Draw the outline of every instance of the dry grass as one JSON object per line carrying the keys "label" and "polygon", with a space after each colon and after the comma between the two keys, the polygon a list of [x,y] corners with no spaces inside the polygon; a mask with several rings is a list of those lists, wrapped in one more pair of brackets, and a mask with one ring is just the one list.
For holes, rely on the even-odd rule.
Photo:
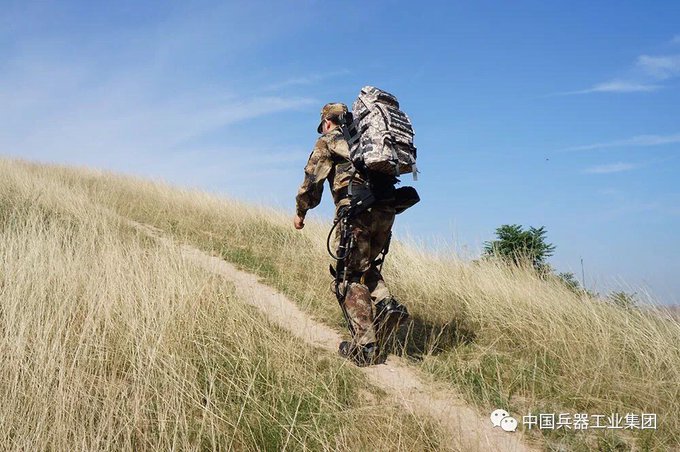
{"label": "dry grass", "polygon": [[277,328],[233,296],[233,288],[221,278],[213,277],[182,258],[177,249],[138,235],[85,189],[67,185],[59,178],[38,174],[21,164],[0,160],[0,443],[4,449],[25,450],[308,450],[408,450],[441,448],[439,432],[428,422],[403,413],[380,395],[366,396],[371,389],[360,372],[337,357],[324,356]]}
{"label": "dry grass", "polygon": [[[680,409],[680,323],[651,311],[625,310],[604,302],[577,296],[557,282],[545,282],[529,271],[508,268],[493,262],[465,262],[454,256],[432,256],[413,247],[397,243],[393,246],[383,273],[395,294],[409,307],[415,321],[401,342],[401,352],[412,359],[414,364],[460,389],[485,412],[501,406],[518,416],[531,412],[557,412],[603,414],[657,413],[659,430],[612,432],[597,434],[545,432],[548,446],[587,450],[597,447],[609,451],[634,444],[643,449],[665,450],[680,447],[680,423],[676,414]],[[249,206],[194,191],[185,191],[159,184],[109,174],[25,164],[17,165],[41,179],[48,179],[86,193],[89,200],[135,220],[150,223],[200,247],[221,252],[225,258],[264,277],[272,285],[282,290],[317,318],[341,329],[341,316],[330,290],[324,241],[329,225],[310,223],[301,233],[292,229],[290,217],[275,211]]]}

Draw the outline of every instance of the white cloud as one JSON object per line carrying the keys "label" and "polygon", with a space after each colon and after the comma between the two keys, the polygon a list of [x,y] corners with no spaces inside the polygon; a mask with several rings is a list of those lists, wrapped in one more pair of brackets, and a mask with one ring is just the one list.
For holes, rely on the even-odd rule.
{"label": "white cloud", "polygon": [[316,23],[316,10],[293,11],[276,1],[267,7],[272,20],[262,21],[262,5],[228,2],[221,6],[193,4],[164,10],[151,9],[138,21],[111,21],[96,27],[39,27],[45,17],[56,21],[48,5],[29,15],[23,8],[11,22],[0,16],[0,31],[0,38],[14,44],[4,50],[0,73],[0,154],[45,162],[82,165],[155,178],[269,203],[281,203],[289,209],[311,145],[309,134],[294,142],[281,143],[281,126],[309,114],[309,132],[313,130],[320,102],[306,89],[298,94],[286,89],[265,91],[261,88],[282,79],[278,87],[309,86],[349,72],[336,65],[335,72],[315,72],[308,66],[296,66],[297,74],[309,76],[288,79],[277,70],[252,69],[250,59],[265,61],[271,50],[275,50],[288,34],[309,23]]}
{"label": "white cloud", "polygon": [[619,196],[623,194],[623,192],[619,189],[608,187],[609,188],[605,188],[598,190],[598,194],[602,195],[603,196],[611,196],[609,197]]}
{"label": "white cloud", "polygon": [[[585,89],[558,93],[555,95],[575,95],[595,93],[629,93],[652,92],[664,87],[657,83],[662,80],[667,80],[680,75],[680,55],[676,54],[660,56],[641,55],[637,58],[633,67],[628,70],[629,74],[624,77],[596,84],[589,88]],[[672,43],[680,43],[680,35],[677,35],[673,38]]]}
{"label": "white cloud", "polygon": [[[72,36],[55,39],[17,33],[13,50],[7,53],[0,69],[0,146],[1,153],[46,161],[91,165],[126,171],[166,158],[168,154],[194,145],[201,137],[240,122],[288,111],[303,110],[319,102],[307,96],[288,96],[271,93],[257,95],[247,83],[231,81],[225,76],[199,84],[194,76],[181,71],[186,67],[194,67],[187,62],[204,63],[213,55],[197,55],[186,48],[202,48],[226,27],[215,17],[208,27],[192,27],[204,14],[191,18],[173,18],[151,30],[142,28],[116,33],[116,46],[109,45],[111,39],[95,39],[81,44]],[[236,62],[238,52],[250,49],[251,41],[270,39],[259,35],[236,45],[219,47],[219,55]],[[100,33],[107,37],[116,31],[107,29]],[[278,27],[271,27],[270,34],[278,34]],[[179,21],[182,27],[172,27]],[[228,145],[238,145],[232,139]]]}
{"label": "white cloud", "polygon": [[618,163],[608,164],[595,166],[587,168],[582,172],[589,174],[608,174],[629,171],[637,167],[634,164],[619,162]]}
{"label": "white cloud", "polygon": [[241,96],[229,93],[228,87],[215,87],[203,89],[192,87],[177,87],[174,93],[156,93],[153,77],[140,76],[140,71],[133,69],[107,75],[93,82],[100,74],[75,65],[61,64],[52,65],[42,60],[35,65],[30,58],[19,62],[17,70],[0,78],[0,122],[5,125],[0,130],[0,152],[23,155],[49,160],[77,161],[84,157],[86,163],[95,164],[124,160],[126,155],[139,156],[145,153],[159,155],[203,134],[243,121],[286,111],[304,109],[319,102],[307,97],[263,96]]}
{"label": "white cloud", "polygon": [[614,80],[596,85],[589,91],[593,92],[645,92],[657,90],[661,86],[620,80]]}
{"label": "white cloud", "polygon": [[290,206],[295,190],[303,178],[303,167],[309,154],[309,150],[295,147],[282,147],[265,148],[258,146],[231,146],[227,144],[222,147],[207,148],[203,147],[185,148],[180,151],[168,153],[161,159],[149,158],[139,160],[140,164],[133,172],[140,174],[158,174],[183,186],[195,187],[203,190],[225,192],[242,199],[272,204],[280,204]]}
{"label": "white cloud", "polygon": [[666,79],[680,75],[680,55],[651,56],[645,55],[641,55],[637,60],[636,65],[647,74],[661,80]]}
{"label": "white cloud", "polygon": [[640,135],[625,139],[599,143],[570,147],[562,149],[561,151],[581,151],[620,147],[647,147],[671,144],[680,143],[680,133],[676,134],[666,135]]}
{"label": "white cloud", "polygon": [[323,73],[309,74],[304,76],[294,77],[278,82],[269,85],[264,88],[264,90],[277,90],[285,87],[294,86],[303,86],[316,84],[324,80],[349,74],[348,70],[345,69],[341,70]]}
{"label": "white cloud", "polygon": [[596,93],[621,93],[644,92],[656,91],[662,87],[659,85],[633,82],[622,80],[611,80],[611,81],[600,83],[588,89],[559,93],[561,95],[570,95]]}

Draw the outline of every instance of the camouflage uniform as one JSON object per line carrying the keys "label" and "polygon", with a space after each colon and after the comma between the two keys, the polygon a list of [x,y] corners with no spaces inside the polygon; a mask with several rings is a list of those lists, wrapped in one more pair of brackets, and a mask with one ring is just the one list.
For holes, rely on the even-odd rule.
{"label": "camouflage uniform", "polygon": [[[355,333],[354,343],[364,345],[376,342],[376,333],[373,321],[375,314],[374,303],[390,298],[390,294],[380,273],[374,262],[388,240],[395,216],[395,208],[387,203],[378,203],[356,216],[351,222],[355,245],[346,260],[346,269],[352,276],[345,300],[345,308]],[[324,182],[327,178],[336,207],[336,217],[340,208],[349,204],[346,190],[352,176],[352,165],[349,159],[349,148],[340,128],[336,128],[319,137],[305,167],[305,178],[297,193],[296,202],[297,215],[304,218],[307,211],[317,206],[321,200]],[[358,173],[354,177],[354,182],[359,183],[365,182]],[[341,104],[328,104],[322,111],[322,120],[328,105],[345,107]],[[338,244],[340,231],[336,229],[335,244],[336,249]]]}

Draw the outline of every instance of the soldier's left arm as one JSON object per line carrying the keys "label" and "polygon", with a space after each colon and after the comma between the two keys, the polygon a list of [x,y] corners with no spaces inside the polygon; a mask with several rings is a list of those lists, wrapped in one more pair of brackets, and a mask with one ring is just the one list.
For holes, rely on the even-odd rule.
{"label": "soldier's left arm", "polygon": [[299,217],[304,218],[308,210],[312,209],[320,204],[323,192],[323,184],[330,172],[333,164],[330,150],[326,141],[322,136],[317,141],[304,170],[305,174],[304,180],[299,189],[296,198],[296,212]]}

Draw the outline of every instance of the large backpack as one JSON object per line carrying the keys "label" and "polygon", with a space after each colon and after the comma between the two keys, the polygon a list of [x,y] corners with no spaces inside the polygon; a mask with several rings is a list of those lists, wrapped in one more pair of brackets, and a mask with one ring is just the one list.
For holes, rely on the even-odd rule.
{"label": "large backpack", "polygon": [[409,117],[400,109],[398,99],[391,94],[372,86],[366,86],[361,89],[359,96],[353,104],[350,122],[344,130],[348,139],[351,160],[358,169],[393,176],[397,176],[411,172],[417,180],[416,149],[413,143],[414,132]]}

